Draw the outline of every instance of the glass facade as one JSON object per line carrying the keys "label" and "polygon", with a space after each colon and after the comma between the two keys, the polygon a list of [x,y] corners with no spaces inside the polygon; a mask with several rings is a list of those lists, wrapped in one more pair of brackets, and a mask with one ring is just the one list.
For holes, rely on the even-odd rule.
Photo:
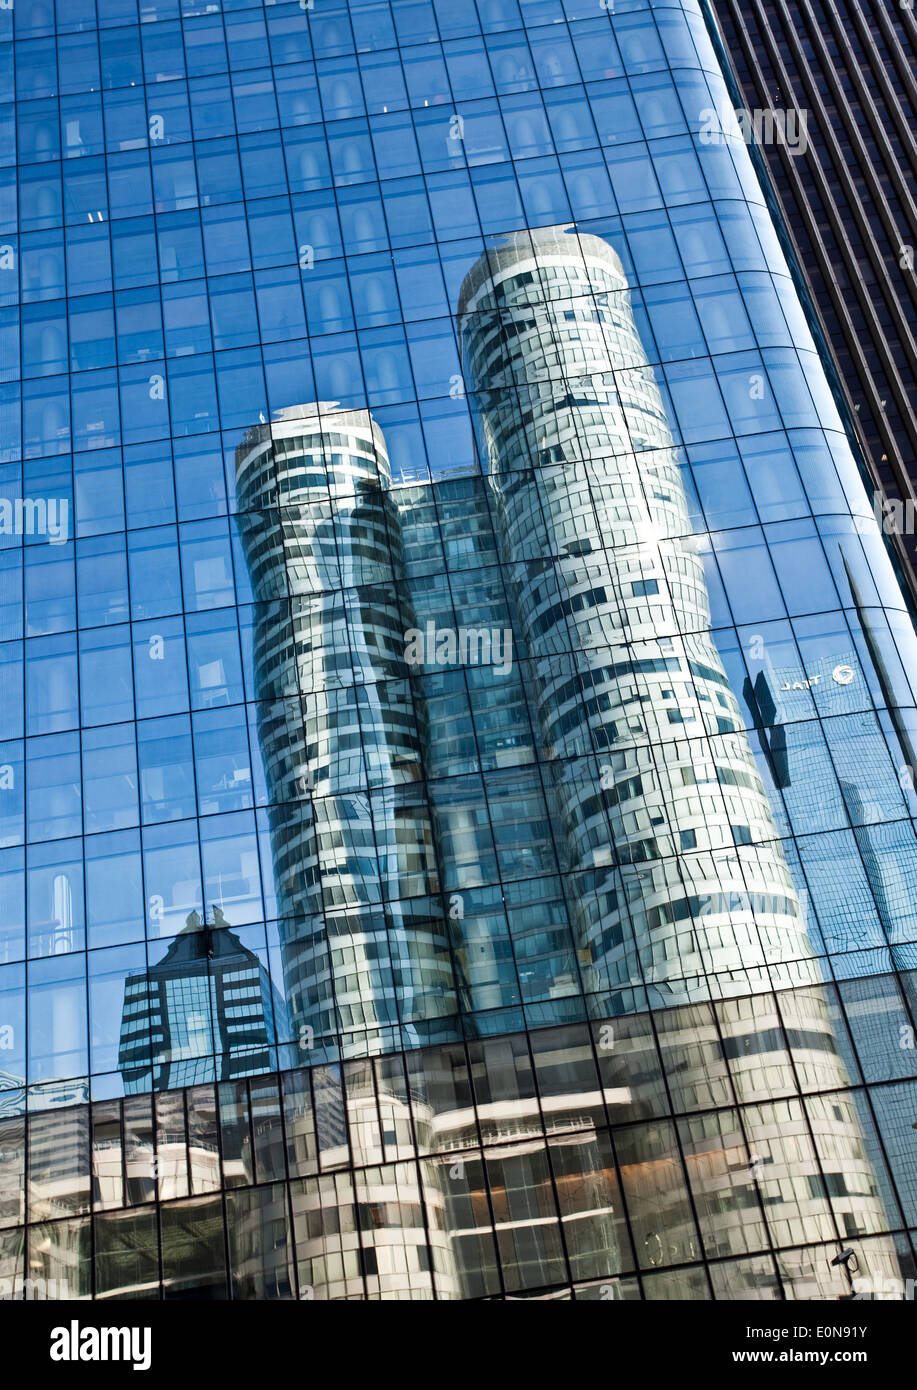
{"label": "glass facade", "polygon": [[735,122],[703,6],[674,0],[291,0],[19,0],[0,12],[0,403],[0,1296],[120,1299],[823,1299],[849,1291],[838,1251],[854,1248],[864,1291],[892,1295],[914,1277],[917,1224],[917,807],[914,625],[755,169]]}

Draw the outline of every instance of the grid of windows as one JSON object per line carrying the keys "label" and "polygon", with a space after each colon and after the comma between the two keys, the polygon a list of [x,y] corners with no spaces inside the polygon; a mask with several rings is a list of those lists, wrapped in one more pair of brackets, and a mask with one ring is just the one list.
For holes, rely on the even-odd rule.
{"label": "grid of windows", "polygon": [[[917,639],[752,164],[740,137],[708,132],[727,90],[698,5],[628,0],[585,14],[556,0],[269,4],[203,0],[22,0],[0,15],[0,190],[0,738],[0,1094],[10,1287],[24,1279],[22,1221],[48,1287],[186,1297],[365,1297],[645,1296],[814,1296],[829,1243],[856,1236],[884,1277],[911,1270],[917,1070],[913,1025],[894,975],[917,966],[914,710]],[[649,1063],[602,1052],[621,1030],[661,1046],[657,1100],[633,1111]],[[300,1096],[307,1081],[332,1159],[314,1157],[311,1100],[274,1121],[268,1095]],[[851,1049],[863,1012],[873,1031]]]}
{"label": "grid of windows", "polygon": [[[804,140],[792,148],[779,141],[761,147],[789,231],[841,371],[848,402],[881,488],[896,502],[913,508],[917,463],[917,347],[913,327],[917,304],[913,248],[916,223],[910,187],[917,176],[917,104],[912,78],[917,52],[917,31],[909,8],[876,0],[781,0],[761,5],[738,0],[717,0],[715,8],[746,105],[805,113]],[[894,525],[887,511],[887,528],[901,547],[905,563],[913,567],[914,529],[908,511]]]}
{"label": "grid of windows", "polygon": [[[889,1038],[903,1007],[892,976],[869,981],[869,1009],[860,984],[816,991],[820,1006],[837,1016],[843,1002],[853,1027],[843,1057],[856,1086],[826,1092],[815,1087],[824,1039],[797,1025],[815,1001],[788,993],[508,1036],[84,1106],[0,1121],[5,1200],[0,1213],[0,1288],[22,1288],[26,1269],[34,1296],[225,1299],[837,1299],[847,1287],[830,1263],[838,1237],[858,1250],[862,1269],[887,1298],[914,1270],[905,1224],[917,1218],[917,1180],[903,1147],[912,1109]],[[23,1213],[22,1177],[27,1172],[28,1228],[12,1229]],[[845,1132],[858,1140],[845,1154],[837,1139]]]}

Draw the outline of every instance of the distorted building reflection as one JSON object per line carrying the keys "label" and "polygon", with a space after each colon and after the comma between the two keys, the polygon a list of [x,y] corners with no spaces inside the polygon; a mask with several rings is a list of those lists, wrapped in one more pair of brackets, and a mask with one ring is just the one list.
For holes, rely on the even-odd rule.
{"label": "distorted building reflection", "polygon": [[[465,279],[459,309],[466,370],[481,426],[481,446],[497,504],[504,555],[513,583],[515,614],[536,671],[540,733],[559,770],[556,780],[579,914],[579,947],[587,993],[646,983],[648,999],[658,1005],[817,979],[795,892],[736,702],[712,637],[702,557],[696,551],[666,410],[639,336],[621,263],[607,242],[550,227],[509,237],[485,254]],[[572,679],[566,652],[579,658]]]}
{"label": "distorted building reflection", "polygon": [[342,1035],[344,1053],[389,1048],[436,1036],[435,1018],[455,1011],[453,979],[444,924],[429,896],[439,889],[428,807],[421,793],[423,718],[411,698],[403,635],[412,622],[400,589],[399,539],[389,496],[390,476],[384,438],[369,414],[317,404],[283,410],[274,422],[251,429],[236,455],[238,518],[257,607],[254,655],[259,737],[270,794],[271,839],[288,1000],[295,1038],[305,1038],[313,1058]]}
{"label": "distorted building reflection", "polygon": [[[102,1221],[92,1285],[97,1296],[200,1297],[338,1299],[554,1298],[623,1298],[665,1296],[709,1297],[705,1263],[718,1298],[838,1298],[847,1288],[832,1260],[840,1240],[856,1249],[863,1275],[897,1291],[914,1272],[902,1237],[885,1234],[900,1221],[879,1144],[857,1089],[824,1090],[825,1068],[797,1024],[831,1003],[822,986],[818,1002],[787,992],[489,1039],[117,1100],[32,1117],[28,1201],[35,1239],[29,1246],[29,1268],[46,1281],[67,1279],[75,1297],[90,1292],[89,1206]],[[883,1128],[899,1191],[906,1191],[908,1156],[894,1153],[894,1126]],[[0,1277],[15,1278],[23,1250],[12,1231]],[[739,1020],[786,1040],[749,1048]],[[23,1149],[24,1122],[18,1138],[4,1121],[4,1164]],[[157,1255],[154,1197],[162,1204],[163,1244]],[[226,1246],[220,1200],[232,1218]]]}
{"label": "distorted building reflection", "polygon": [[[480,426],[479,444],[496,500],[504,562],[510,569],[516,619],[534,666],[539,725],[549,756],[567,762],[556,778],[575,904],[578,952],[587,994],[604,992],[614,1012],[627,1008],[623,989],[644,986],[650,1004],[683,1006],[664,1015],[668,1030],[683,1016],[680,1111],[714,1103],[703,1016],[695,1018],[692,1003],[791,987],[788,1022],[822,1088],[846,1087],[850,1081],[816,990],[821,973],[773,816],[711,628],[702,556],[697,553],[665,405],[641,342],[620,260],[606,242],[562,227],[510,235],[487,251],[463,282],[459,305],[465,369]],[[751,997],[723,1004],[719,1034],[710,1039],[711,1056],[750,1060],[733,1074],[736,1100],[762,1100],[797,1089],[779,1063],[785,1035]],[[825,1181],[811,1142],[809,1164],[800,1163],[805,1124],[795,1138],[769,1143],[767,1158],[749,1154],[750,1136],[736,1141],[755,1180],[745,1184],[753,1221],[759,1220],[755,1183],[776,1220],[775,1202],[795,1213],[801,1240],[831,1232],[807,1219]],[[831,1133],[832,1181],[846,1235],[885,1229],[887,1220],[852,1105],[828,1107],[820,1120]],[[727,1212],[720,1241],[744,1241],[747,1215],[736,1198],[733,1168],[716,1138],[700,1145],[711,1213]],[[700,1255],[680,1246],[677,1215],[668,1210],[649,1155],[634,1168],[634,1183],[651,1182],[651,1210],[666,1214],[644,1241],[651,1265]],[[572,679],[565,652],[580,658]]]}
{"label": "distorted building reflection", "polygon": [[[68,515],[70,533],[0,531],[0,1298],[523,1300],[837,1298],[849,1291],[837,1249],[851,1246],[865,1276],[913,1276],[917,1219],[917,637],[847,425],[767,188],[732,122],[712,140],[706,116],[731,100],[721,55],[700,0],[568,6],[494,4],[417,6],[182,5],[182,22],[131,24],[132,0],[107,0],[74,38],[61,7],[0,3],[0,33],[14,38],[17,83],[5,177],[18,192],[0,255],[3,517]],[[148,152],[146,98],[155,88],[167,105]],[[50,49],[71,49],[65,91]],[[176,7],[146,0],[141,21]],[[241,54],[259,79],[236,82]]]}
{"label": "distorted building reflection", "polygon": [[[418,1070],[411,1096],[421,1179],[396,1137],[410,1125],[407,1094],[327,1089],[327,1070],[314,1073],[316,1117],[322,1113],[330,1169],[294,1203],[300,1283],[310,1297],[490,1297],[626,1271],[630,1238],[641,1271],[744,1256],[763,1248],[870,1237],[873,1266],[898,1271],[890,1188],[876,1178],[801,900],[736,696],[712,635],[703,556],[695,545],[674,437],[638,331],[622,266],[607,242],[559,227],[507,237],[489,249],[464,279],[458,319],[484,470],[484,485],[442,486],[444,508],[462,522],[456,569],[475,576],[496,560],[508,584],[474,589],[453,573],[453,601],[469,627],[441,627],[442,599],[412,568],[427,525],[424,489],[392,487],[383,433],[369,415],[318,405],[293,409],[250,431],[236,458],[243,541],[258,605],[254,647],[261,747],[267,775],[285,977],[295,1031],[316,1059],[340,1031],[342,1055],[422,1043],[424,1031],[396,1020],[465,1014],[472,1042],[468,1088],[441,1105],[434,1079]],[[613,1084],[596,1088],[589,1038],[571,1049],[558,1027],[556,1055],[535,1083],[520,1025],[528,992],[551,1024],[580,989],[609,1020],[651,1006],[665,1061],[660,1079],[678,1121],[616,1129],[633,1107],[632,1075],[613,1051],[602,1061]],[[781,1276],[751,1266],[742,1296],[767,1296],[801,1278],[791,1260]],[[473,765],[491,769],[487,819],[457,776]],[[787,779],[786,740],[772,729],[762,748],[777,788]],[[461,722],[477,686],[488,700],[492,741],[485,761],[484,719]],[[561,870],[565,890],[554,900],[546,872]],[[775,701],[760,679],[745,686],[763,703]],[[520,929],[507,930],[518,881]],[[524,769],[540,758],[544,789]],[[405,662],[406,646],[419,641],[423,659]]]}
{"label": "distorted building reflection", "polygon": [[222,1080],[252,1074],[276,1066],[276,1037],[285,1033],[285,1005],[258,956],[243,944],[216,907],[209,924],[195,911],[188,916],[184,930],[172,939],[164,956],[146,971],[126,978],[118,1059],[126,1094],[186,1086],[215,1077]]}

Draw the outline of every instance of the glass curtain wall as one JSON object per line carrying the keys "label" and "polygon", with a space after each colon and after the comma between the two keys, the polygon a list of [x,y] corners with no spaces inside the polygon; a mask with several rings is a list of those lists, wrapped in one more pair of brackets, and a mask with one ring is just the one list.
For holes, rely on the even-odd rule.
{"label": "glass curtain wall", "polygon": [[14,1298],[350,1299],[810,1299],[849,1293],[838,1250],[853,1246],[864,1293],[904,1297],[917,1233],[917,881],[914,626],[752,160],[737,127],[703,7],[693,0],[566,0],[312,0],[248,5],[242,0],[22,0],[0,15],[0,738],[0,1296]]}

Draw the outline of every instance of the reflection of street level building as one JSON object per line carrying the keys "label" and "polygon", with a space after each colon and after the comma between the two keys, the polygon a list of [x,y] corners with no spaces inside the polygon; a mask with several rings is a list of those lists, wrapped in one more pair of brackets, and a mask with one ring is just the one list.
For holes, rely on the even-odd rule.
{"label": "reflection of street level building", "polygon": [[225,1080],[258,1073],[276,1065],[277,1024],[283,1025],[284,1005],[257,955],[244,946],[216,909],[217,923],[208,925],[193,911],[184,930],[173,939],[162,959],[142,973],[126,977],[118,1060],[126,1093],[162,1089],[216,1079]]}
{"label": "reflection of street level building", "polygon": [[[543,1287],[565,1282],[565,1258],[577,1278],[582,1269],[600,1267],[616,1274],[627,1258],[620,1243],[627,1240],[608,1132],[596,1126],[596,1115],[602,1113],[603,1101],[613,1105],[616,1093],[606,1091],[563,1095],[490,1102],[475,1107],[485,1141],[483,1163],[468,1142],[475,1125],[475,1110],[448,1110],[431,1118],[438,1188],[444,1195],[448,1236],[461,1277],[459,1297],[472,1298],[496,1292],[497,1252],[503,1272],[505,1297],[524,1287]],[[555,1191],[561,1214],[561,1226],[556,1223]]]}
{"label": "reflection of street level building", "polygon": [[[355,1172],[336,1172],[294,1186],[292,1200],[297,1233],[297,1258],[301,1299],[449,1300],[461,1296],[446,1210],[445,1180],[432,1159],[415,1160],[411,1134],[411,1110],[402,1099],[384,1091],[377,1097],[371,1093],[351,1096],[345,1109]],[[341,1158],[347,1160],[347,1129],[342,1129]]]}

